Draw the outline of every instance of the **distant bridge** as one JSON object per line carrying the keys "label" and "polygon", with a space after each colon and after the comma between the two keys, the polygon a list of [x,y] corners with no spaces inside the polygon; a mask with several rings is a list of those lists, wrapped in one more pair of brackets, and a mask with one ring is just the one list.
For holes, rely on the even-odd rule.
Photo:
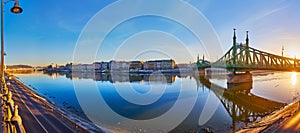
{"label": "distant bridge", "polygon": [[248,30],[246,33],[246,43],[244,44],[240,43],[239,45],[236,41],[236,35],[235,30],[234,28],[233,45],[224,55],[218,60],[216,62],[210,63],[205,62],[204,59],[201,62],[198,57],[197,66],[200,69],[211,67],[223,68],[234,71],[240,71],[261,70],[270,70],[291,71],[300,71],[300,60],[295,58],[291,58],[277,55],[266,52],[249,47],[249,45]]}

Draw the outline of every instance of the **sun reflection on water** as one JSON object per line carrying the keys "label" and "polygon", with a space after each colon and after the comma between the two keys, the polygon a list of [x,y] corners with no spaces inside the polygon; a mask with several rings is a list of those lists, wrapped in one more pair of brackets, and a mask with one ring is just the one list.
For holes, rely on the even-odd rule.
{"label": "sun reflection on water", "polygon": [[297,81],[297,73],[296,72],[292,72],[291,79],[291,81],[292,85],[296,85]]}

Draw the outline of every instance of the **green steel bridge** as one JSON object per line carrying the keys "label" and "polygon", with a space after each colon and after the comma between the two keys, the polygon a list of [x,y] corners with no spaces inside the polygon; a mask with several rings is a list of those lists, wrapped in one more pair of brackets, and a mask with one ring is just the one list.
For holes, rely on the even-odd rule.
{"label": "green steel bridge", "polygon": [[284,57],[283,54],[281,56],[266,52],[250,47],[249,46],[248,30],[246,33],[246,43],[244,44],[240,43],[240,44],[236,42],[236,35],[235,30],[234,28],[233,45],[220,59],[219,59],[215,62],[211,63],[207,62],[203,58],[201,62],[198,57],[197,65],[198,69],[202,69],[210,67],[220,68],[224,68],[228,70],[235,71],[241,71],[262,70],[270,70],[291,71],[300,71],[300,60],[295,58]]}

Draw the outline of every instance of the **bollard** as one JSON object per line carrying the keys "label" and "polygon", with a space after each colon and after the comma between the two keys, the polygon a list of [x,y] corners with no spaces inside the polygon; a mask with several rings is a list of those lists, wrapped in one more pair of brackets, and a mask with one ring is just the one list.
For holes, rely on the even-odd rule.
{"label": "bollard", "polygon": [[3,88],[4,92],[3,94],[6,94],[7,96],[8,92],[8,88],[6,87]]}
{"label": "bollard", "polygon": [[3,88],[4,92],[2,96],[3,104],[2,102],[2,107],[6,108],[6,104],[8,97],[8,88]]}
{"label": "bollard", "polygon": [[6,105],[4,115],[4,119],[6,122],[10,122],[11,120],[12,114],[12,110],[10,109],[8,105]]}
{"label": "bollard", "polygon": [[8,104],[7,105],[6,103],[5,107],[4,111],[5,109],[4,116],[4,120],[6,123],[6,127],[8,132],[10,133],[14,132],[12,130],[11,120],[13,109],[12,111]]}
{"label": "bollard", "polygon": [[11,110],[13,106],[14,108],[14,102],[12,98],[12,93],[13,92],[9,91],[7,97],[7,105],[10,105],[11,106]]}
{"label": "bollard", "polygon": [[4,107],[5,108],[7,97],[5,94],[2,94],[2,107]]}
{"label": "bollard", "polygon": [[7,96],[6,94],[3,98],[3,105],[4,109],[3,107],[4,115],[4,121],[8,122],[6,123],[10,123],[10,122],[12,115],[13,110],[12,109],[9,102],[8,103],[8,99],[11,103],[14,103],[11,98],[12,97],[12,93],[10,91]]}
{"label": "bollard", "polygon": [[[22,123],[22,120],[18,113],[18,106],[13,104],[15,103],[14,102],[12,98],[13,95],[11,91],[9,91],[5,84],[2,84],[0,87],[1,87],[1,91],[2,93],[0,95],[0,101],[2,98],[2,105],[1,105],[3,109],[3,120],[4,120],[6,124],[5,125],[8,133],[26,133],[25,129]],[[9,82],[8,85],[10,85]],[[1,82],[3,83],[3,81]]]}
{"label": "bollard", "polygon": [[14,108],[14,115],[11,119],[12,123],[13,121],[14,127],[13,132],[16,133],[26,133],[26,132],[23,126],[21,117],[19,116],[18,111],[18,105],[15,105]]}

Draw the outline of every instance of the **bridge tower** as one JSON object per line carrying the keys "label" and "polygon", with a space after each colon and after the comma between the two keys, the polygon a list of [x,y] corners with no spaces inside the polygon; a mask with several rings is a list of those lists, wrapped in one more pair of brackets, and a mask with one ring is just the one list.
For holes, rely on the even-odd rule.
{"label": "bridge tower", "polygon": [[249,65],[249,59],[250,55],[249,50],[249,39],[248,35],[249,31],[246,31],[246,48],[245,52],[246,50],[245,56],[246,54],[246,65]]}
{"label": "bridge tower", "polygon": [[233,42],[233,54],[232,52],[233,64],[231,65],[235,66],[236,64],[236,55],[237,51],[236,44],[236,37],[237,39],[236,35],[236,31],[235,33],[236,29],[234,27],[233,31],[234,29]]}

